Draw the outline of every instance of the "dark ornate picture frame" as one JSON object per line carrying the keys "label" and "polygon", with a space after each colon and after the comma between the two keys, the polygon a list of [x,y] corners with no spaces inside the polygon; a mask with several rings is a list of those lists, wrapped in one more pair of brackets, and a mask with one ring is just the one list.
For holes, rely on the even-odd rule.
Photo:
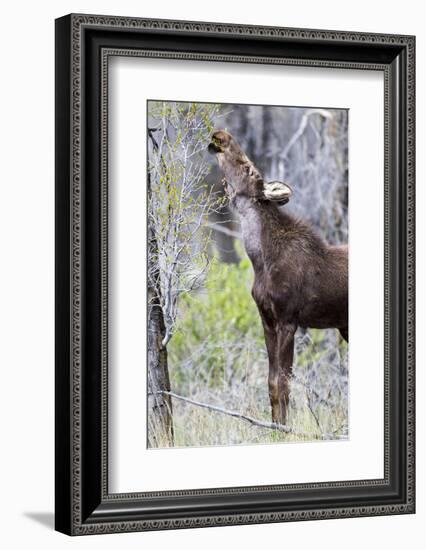
{"label": "dark ornate picture frame", "polygon": [[[414,390],[414,242],[415,128],[415,37],[407,36],[131,18],[72,14],[56,20],[56,429],[56,530],[75,535],[257,523],[415,513]],[[384,479],[286,485],[234,487],[148,493],[112,494],[108,492],[108,447],[107,260],[107,195],[108,191],[107,148],[108,98],[107,91],[108,57],[122,56],[286,65],[382,71],[384,75],[384,131],[385,288]]]}

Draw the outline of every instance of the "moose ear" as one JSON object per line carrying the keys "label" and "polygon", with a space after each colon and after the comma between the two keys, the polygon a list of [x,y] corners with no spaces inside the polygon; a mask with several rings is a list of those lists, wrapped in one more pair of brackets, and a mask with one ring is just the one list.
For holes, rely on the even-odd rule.
{"label": "moose ear", "polygon": [[280,206],[285,204],[289,201],[291,196],[293,192],[290,186],[284,182],[276,181],[270,182],[264,182],[263,187],[263,196],[265,200],[269,200],[275,202],[277,202]]}

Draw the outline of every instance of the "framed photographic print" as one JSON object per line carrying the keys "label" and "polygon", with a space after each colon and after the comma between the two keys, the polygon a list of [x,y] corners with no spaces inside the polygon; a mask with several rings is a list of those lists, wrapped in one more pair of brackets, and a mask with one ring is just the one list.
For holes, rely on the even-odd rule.
{"label": "framed photographic print", "polygon": [[414,36],[405,36],[72,14],[56,20],[56,529],[70,535],[414,513],[414,141],[415,137]]}

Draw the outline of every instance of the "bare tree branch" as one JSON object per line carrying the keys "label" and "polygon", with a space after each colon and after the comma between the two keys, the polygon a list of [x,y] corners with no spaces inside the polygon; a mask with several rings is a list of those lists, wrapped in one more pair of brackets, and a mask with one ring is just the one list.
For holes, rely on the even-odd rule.
{"label": "bare tree branch", "polygon": [[223,227],[217,223],[207,222],[205,222],[205,226],[222,233],[232,237],[240,239],[241,238],[241,234],[226,227]]}
{"label": "bare tree branch", "polygon": [[285,159],[293,146],[296,142],[303,134],[307,126],[310,116],[316,114],[321,116],[325,118],[331,118],[332,116],[330,112],[323,109],[311,109],[306,111],[306,112],[303,116],[298,129],[293,135],[287,144],[280,156],[281,158]]}

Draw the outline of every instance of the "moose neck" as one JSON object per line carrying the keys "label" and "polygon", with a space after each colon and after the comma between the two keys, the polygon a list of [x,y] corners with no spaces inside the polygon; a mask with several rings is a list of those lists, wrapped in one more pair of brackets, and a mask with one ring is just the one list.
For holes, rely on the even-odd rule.
{"label": "moose neck", "polygon": [[244,196],[238,195],[233,198],[233,206],[238,213],[240,218],[243,242],[247,253],[255,269],[262,268],[264,264],[265,244],[265,232],[269,232],[274,226],[282,225],[285,220],[274,204],[268,202],[260,201]]}

